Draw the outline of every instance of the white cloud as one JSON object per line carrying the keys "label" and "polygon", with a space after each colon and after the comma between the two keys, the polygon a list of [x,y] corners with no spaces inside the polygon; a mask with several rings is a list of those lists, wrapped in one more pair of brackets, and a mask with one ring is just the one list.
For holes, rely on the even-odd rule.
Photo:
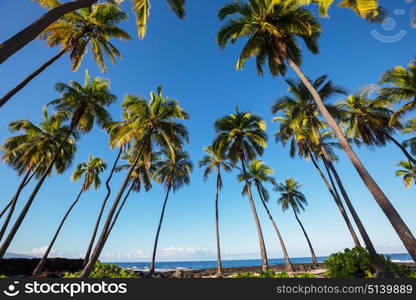
{"label": "white cloud", "polygon": [[172,247],[165,248],[160,250],[160,257],[163,258],[186,258],[199,257],[203,257],[212,256],[212,252],[210,250],[206,249],[201,249],[200,247],[196,247],[192,246],[190,247],[178,246],[180,247],[170,246]]}
{"label": "white cloud", "polygon": [[109,252],[101,254],[100,259],[105,260],[117,261],[127,260],[142,259],[146,259],[150,257],[148,253],[147,253],[143,250],[140,249],[133,252],[123,253],[115,253]]}
{"label": "white cloud", "polygon": [[[24,254],[31,255],[36,257],[40,257],[44,255],[47,250],[47,249],[49,246],[50,245],[46,245],[41,247],[32,249],[30,252]],[[48,257],[65,257],[65,253],[62,251],[56,250],[53,247],[49,253]]]}

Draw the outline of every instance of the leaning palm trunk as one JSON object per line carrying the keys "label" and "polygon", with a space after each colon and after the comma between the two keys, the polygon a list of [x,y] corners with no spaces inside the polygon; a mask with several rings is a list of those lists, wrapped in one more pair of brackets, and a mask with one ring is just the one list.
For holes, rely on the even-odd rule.
{"label": "leaning palm trunk", "polygon": [[294,61],[288,56],[287,61],[305,85],[313,97],[323,116],[339,141],[341,147],[349,158],[366,186],[390,222],[414,261],[416,261],[416,239],[397,211],[369,173],[358,157],[349,144],[335,120],[326,108],[319,94]]}
{"label": "leaning palm trunk", "polygon": [[30,180],[31,179],[30,175],[31,171],[28,171],[21,182],[16,192],[8,206],[6,207],[4,211],[6,211],[9,206],[10,208],[2,227],[0,231],[0,242],[3,238],[4,234],[6,231],[11,218],[14,212],[16,204],[21,192],[25,186]]}
{"label": "leaning palm trunk", "polygon": [[292,207],[293,211],[296,219],[300,226],[304,234],[311,252],[312,262],[314,264],[318,264],[318,261],[316,256],[311,242],[308,236],[306,231],[303,226],[303,225],[300,220],[296,212],[296,211],[292,205]]}
{"label": "leaning palm trunk", "polygon": [[330,185],[315,159],[312,154],[310,156],[314,166],[320,175],[325,184],[327,188],[331,194],[337,206],[340,211],[347,226],[349,230],[355,245],[360,248],[360,244],[357,236],[348,216],[343,204],[342,204],[341,200],[337,195]]}
{"label": "leaning palm trunk", "polygon": [[52,24],[57,21],[63,16],[68,13],[72,12],[78,9],[87,7],[91,6],[99,0],[78,0],[63,4],[50,10],[30,25],[25,28],[7,40],[0,44],[0,64],[1,64],[18,51],[41,34],[46,28]]}
{"label": "leaning palm trunk", "polygon": [[268,262],[266,249],[261,227],[257,212],[252,195],[250,185],[247,179],[247,174],[245,165],[244,161],[244,157],[240,157],[241,162],[242,166],[243,175],[245,179],[246,183],[246,186],[247,194],[251,208],[253,216],[255,222],[258,235],[260,250],[262,263],[261,267],[262,271],[267,271],[268,267]]}
{"label": "leaning palm trunk", "polygon": [[15,222],[12,228],[4,242],[0,248],[0,259],[3,258],[14,237],[21,225],[37,194],[44,182],[46,178],[51,171],[65,143],[72,134],[75,129],[76,128],[81,117],[80,113],[76,118],[72,120],[70,128],[67,134],[62,141],[49,164],[41,178],[39,179],[37,184],[31,194],[28,200],[22,210],[19,216]]}
{"label": "leaning palm trunk", "polygon": [[[361,236],[368,251],[376,272],[376,277],[389,277],[395,275],[388,273],[380,257],[377,253],[372,242],[353,205],[352,204],[340,178],[332,162],[326,158],[327,160],[327,164],[329,168],[333,174],[343,196],[345,202],[355,222],[357,227],[360,232]],[[325,151],[323,155],[328,155]]]}
{"label": "leaning palm trunk", "polygon": [[257,184],[257,189],[262,203],[269,217],[278,237],[283,255],[284,256],[285,266],[285,270],[289,272],[293,272],[293,267],[290,261],[288,253],[285,244],[278,228],[275,222],[273,217],[270,212],[266,203],[261,193],[258,185]]}
{"label": "leaning palm trunk", "polygon": [[220,241],[219,226],[219,211],[218,207],[219,197],[219,192],[221,185],[221,180],[219,168],[217,170],[217,180],[216,193],[215,206],[216,226],[216,233],[217,253],[217,276],[222,276],[222,272],[221,253]]}
{"label": "leaning palm trunk", "polygon": [[171,183],[169,183],[167,190],[167,191],[162,209],[160,218],[156,234],[153,251],[151,265],[150,263],[149,273],[152,274],[154,273],[155,269],[155,263],[157,248],[158,241],[162,223],[163,221],[166,206],[171,188]]}
{"label": "leaning palm trunk", "polygon": [[81,273],[79,278],[87,278],[91,272],[103,249],[106,242],[108,238],[109,229],[111,225],[114,214],[115,214],[123,194],[127,187],[131,176],[134,170],[139,162],[141,156],[144,148],[142,147],[137,156],[123,182],[121,186],[117,196],[113,203],[113,204],[107,216],[107,218],[102,230],[100,237],[87,263]]}
{"label": "leaning palm trunk", "polygon": [[111,180],[118,162],[122,153],[123,149],[121,147],[114,163],[109,176],[106,181],[106,185],[107,193],[104,199],[98,216],[96,222],[93,232],[84,260],[84,266],[87,264],[90,257],[93,245],[95,241],[96,236],[101,220],[107,202],[111,194],[111,189],[109,184]]}
{"label": "leaning palm trunk", "polygon": [[76,204],[77,204],[81,196],[84,191],[85,190],[81,189],[76,199],[75,200],[68,209],[66,213],[60,223],[51,241],[48,246],[48,247],[39,263],[38,264],[33,273],[33,277],[36,277],[42,270],[45,264],[49,254],[67,218]]}
{"label": "leaning palm trunk", "polygon": [[123,208],[133,188],[133,186],[132,184],[128,191],[120,205],[117,211],[109,228],[107,235],[107,239],[116,223],[121,211]]}
{"label": "leaning palm trunk", "polygon": [[31,81],[53,63],[66,53],[65,49],[60,51],[60,52],[45,63],[35,71],[28,76],[21,82],[0,99],[0,107],[1,107],[12,97],[22,89]]}
{"label": "leaning palm trunk", "polygon": [[414,164],[416,164],[416,160],[407,150],[407,149],[392,136],[388,134],[387,137],[401,150],[408,160]]}

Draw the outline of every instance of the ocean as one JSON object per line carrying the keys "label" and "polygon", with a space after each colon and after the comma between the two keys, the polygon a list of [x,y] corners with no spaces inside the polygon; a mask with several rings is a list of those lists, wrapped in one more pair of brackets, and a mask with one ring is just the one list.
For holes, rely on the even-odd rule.
{"label": "ocean", "polygon": [[[157,272],[172,271],[179,269],[184,270],[198,270],[210,268],[216,268],[216,261],[178,261],[176,262],[156,262],[155,268]],[[226,268],[229,267],[242,267],[257,266],[261,264],[260,259],[252,259],[248,260],[222,260],[222,266]],[[115,262],[113,263],[123,268],[140,271],[144,271],[148,270],[150,263],[148,262]],[[386,254],[384,255],[394,262],[412,263],[413,261],[408,253],[400,253],[398,254]],[[299,258],[291,258],[291,262],[295,264],[306,263],[310,263],[312,262],[310,257],[303,257]],[[269,259],[269,265],[284,265],[284,260],[280,258],[278,259]],[[318,257],[318,261],[322,262],[328,258],[326,257]]]}

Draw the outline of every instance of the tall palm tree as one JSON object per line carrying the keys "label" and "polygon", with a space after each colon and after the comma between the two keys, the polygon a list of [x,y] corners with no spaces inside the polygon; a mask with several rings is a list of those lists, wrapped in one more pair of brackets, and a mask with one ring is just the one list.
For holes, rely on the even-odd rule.
{"label": "tall palm tree", "polygon": [[410,149],[410,151],[415,157],[416,153],[416,119],[414,118],[410,118],[405,124],[403,130],[402,129],[402,134],[413,134],[414,136],[408,139],[407,139],[402,143],[404,147],[409,147]]}
{"label": "tall palm tree", "polygon": [[173,152],[168,151],[166,160],[158,162],[155,167],[157,171],[155,172],[154,176],[158,182],[164,185],[166,189],[166,194],[161,213],[156,233],[153,251],[152,258],[149,270],[150,275],[155,272],[155,264],[158,241],[168,199],[171,189],[173,192],[190,183],[190,175],[193,169],[193,165],[187,152]]}
{"label": "tall palm tree", "polygon": [[32,80],[66,53],[69,54],[72,64],[72,71],[76,71],[80,66],[87,52],[90,47],[96,63],[104,73],[107,69],[104,60],[104,55],[108,56],[111,62],[115,65],[115,59],[121,57],[119,50],[109,41],[113,38],[117,38],[125,41],[131,39],[128,33],[116,26],[122,21],[127,19],[127,14],[122,11],[118,5],[108,4],[98,4],[91,7],[81,9],[65,16],[61,19],[47,28],[39,38],[45,39],[49,47],[56,46],[60,46],[61,50],[53,57],[32,73],[0,99],[0,107],[6,103],[13,96],[27,85]]}
{"label": "tall palm tree", "polygon": [[410,162],[402,161],[397,166],[403,168],[396,171],[396,176],[399,177],[403,176],[403,181],[405,185],[405,187],[409,189],[412,184],[412,180],[416,185],[416,166]]}
{"label": "tall palm tree", "polygon": [[416,163],[416,161],[403,145],[393,137],[396,130],[402,129],[402,125],[396,118],[390,123],[393,112],[388,106],[385,101],[375,100],[371,100],[371,94],[377,88],[374,86],[369,86],[362,89],[357,93],[338,103],[338,107],[342,112],[342,123],[346,125],[346,133],[347,137],[353,139],[359,146],[361,142],[367,145],[384,146],[389,141],[393,142],[411,162]]}
{"label": "tall palm tree", "polygon": [[[264,183],[269,183],[276,187],[277,183],[274,178],[270,175],[274,173],[272,169],[263,162],[258,160],[253,160],[250,164],[247,173],[249,184],[254,184],[257,190],[262,203],[277,234],[284,258],[286,271],[293,272],[293,267],[290,261],[288,253],[284,242],[279,230],[269,209],[266,203],[269,201],[269,193],[267,189],[264,185]],[[239,176],[239,181],[243,182],[246,180],[241,173]],[[243,189],[243,194],[247,194],[247,185]]]}
{"label": "tall palm tree", "polygon": [[[9,210],[0,232],[0,241],[5,233],[15,209],[20,194],[25,186],[30,182],[33,177],[39,178],[43,175],[55,153],[68,133],[68,128],[62,125],[62,117],[58,115],[49,115],[45,107],[43,110],[43,120],[38,126],[28,120],[21,120],[15,121],[9,124],[9,128],[12,133],[23,131],[23,133],[18,135],[7,138],[1,148],[3,161],[15,169],[19,175],[24,177],[13,197],[7,206]],[[75,140],[77,136],[74,132],[64,143],[54,165],[55,169],[58,174],[63,173],[70,165],[73,159],[76,149]],[[47,175],[52,176],[52,169],[50,169]],[[4,209],[2,213],[7,212]]]}
{"label": "tall palm tree", "polygon": [[29,198],[0,249],[0,257],[1,259],[4,255],[24,219],[38,192],[55,163],[68,138],[75,132],[88,133],[93,127],[96,122],[100,127],[104,127],[111,121],[111,117],[105,108],[115,101],[116,97],[110,93],[109,86],[109,81],[97,77],[90,80],[88,73],[86,71],[84,86],[72,80],[69,85],[62,83],[57,83],[55,87],[57,91],[61,93],[61,97],[50,102],[49,105],[54,105],[58,115],[70,120],[69,127],[66,135],[62,140],[61,144],[58,146],[45,171],[38,181]]}
{"label": "tall palm tree", "polygon": [[402,116],[407,113],[413,111],[416,106],[416,84],[415,80],[416,76],[416,58],[406,68],[402,66],[397,66],[388,71],[383,74],[380,80],[380,84],[388,84],[389,86],[381,88],[378,99],[392,103],[397,103],[405,101],[404,105],[391,115],[390,123],[393,123]]}
{"label": "tall palm tree", "polygon": [[[59,20],[65,15],[73,12],[79,9],[91,7],[100,0],[74,0],[63,4],[56,0],[34,0],[44,7],[50,10],[34,22],[7,40],[0,44],[0,65],[11,56],[37,37],[48,27]],[[138,29],[139,33],[139,37],[143,37],[146,30],[150,9],[150,0],[131,0],[133,12],[136,16]],[[181,20],[185,15],[184,5],[185,7],[185,0],[166,0],[166,1],[172,10]],[[108,0],[110,3],[113,2],[119,3],[123,0]]]}
{"label": "tall palm tree", "polygon": [[267,61],[272,75],[276,76],[280,74],[284,75],[287,69],[286,63],[290,66],[309,90],[321,113],[338,140],[342,149],[348,157],[366,186],[390,222],[411,256],[416,260],[416,239],[397,211],[369,173],[349,144],[337,122],[325,106],[319,94],[301,70],[299,66],[301,62],[301,49],[296,42],[296,38],[302,39],[309,50],[314,53],[318,52],[317,40],[321,32],[321,27],[317,20],[311,12],[300,6],[298,0],[277,1],[273,0],[249,0],[248,4],[238,1],[222,7],[219,12],[220,19],[224,19],[229,16],[237,15],[236,19],[231,17],[228,23],[218,32],[217,41],[221,47],[225,47],[229,42],[233,42],[243,36],[248,39],[237,62],[237,68],[241,69],[248,58],[256,56],[258,73],[263,75],[263,66]]}
{"label": "tall palm tree", "polygon": [[207,180],[214,170],[216,171],[216,188],[215,205],[216,227],[217,256],[217,276],[222,276],[221,249],[220,245],[219,224],[219,211],[218,207],[219,197],[219,191],[223,188],[223,183],[221,173],[222,168],[226,172],[231,172],[234,166],[227,156],[224,148],[212,146],[207,146],[209,147],[204,148],[205,155],[199,163],[199,167],[206,167],[204,171],[204,180]]}
{"label": "tall palm tree", "polygon": [[216,147],[224,147],[230,160],[235,164],[240,161],[243,176],[246,180],[247,194],[256,226],[259,242],[262,263],[261,267],[263,271],[268,270],[268,264],[267,255],[262,230],[253,198],[247,175],[247,167],[248,162],[256,158],[257,155],[262,155],[267,144],[266,123],[257,115],[247,112],[240,112],[237,106],[235,114],[228,115],[221,118],[215,122],[216,137],[213,144]]}
{"label": "tall palm tree", "polygon": [[77,196],[67,210],[58,227],[41,260],[40,260],[33,273],[33,276],[36,277],[42,270],[50,252],[55,243],[58,236],[65,222],[72,210],[78,202],[82,194],[89,190],[94,184],[94,190],[98,190],[101,184],[100,175],[106,168],[106,165],[102,159],[98,157],[95,157],[91,154],[88,161],[78,164],[74,172],[72,173],[71,180],[76,182],[80,180],[84,176],[83,183],[79,192]]}
{"label": "tall palm tree", "polygon": [[123,114],[125,119],[130,120],[118,128],[117,132],[112,140],[113,145],[120,146],[130,144],[138,149],[137,154],[123,182],[108,214],[99,238],[88,262],[81,273],[79,277],[84,278],[88,277],[103,248],[108,237],[108,231],[120,202],[123,194],[129,184],[131,176],[140,160],[141,156],[144,155],[146,161],[150,162],[150,155],[156,146],[164,150],[172,153],[176,150],[180,150],[184,142],[188,142],[188,133],[186,127],[178,121],[188,119],[188,114],[180,107],[179,102],[168,97],[164,97],[162,93],[162,88],[158,86],[157,93],[153,92],[150,93],[150,100],[132,95],[127,95],[124,100],[122,105],[124,110]]}
{"label": "tall palm tree", "polygon": [[[333,152],[329,144],[324,142],[325,136],[322,136],[321,130],[325,129],[327,125],[320,119],[318,108],[311,94],[302,82],[290,79],[286,81],[289,86],[290,95],[283,96],[276,100],[272,108],[272,114],[283,113],[283,116],[274,118],[274,121],[280,123],[280,127],[275,135],[276,141],[281,141],[284,147],[290,139],[290,154],[292,158],[298,153],[299,156],[306,159],[311,159],[315,167],[331,194],[352,236],[355,246],[360,247],[360,243],[343,204],[335,186],[330,186],[325,176],[316,161],[313,155],[315,153],[319,153],[317,157],[320,158],[323,152]],[[312,82],[313,87],[316,89],[323,100],[326,107],[333,115],[339,116],[339,112],[336,106],[329,103],[330,98],[335,95],[342,94],[346,95],[347,93],[343,88],[336,86],[333,82],[329,80],[327,75],[322,75]]]}
{"label": "tall palm tree", "polygon": [[301,228],[304,234],[311,252],[312,260],[314,264],[318,263],[312,244],[298,216],[301,210],[305,210],[305,206],[307,205],[307,201],[305,195],[300,191],[301,185],[292,178],[286,178],[284,184],[277,185],[277,191],[281,192],[281,196],[277,199],[278,204],[284,212],[290,208],[293,210],[295,217]]}

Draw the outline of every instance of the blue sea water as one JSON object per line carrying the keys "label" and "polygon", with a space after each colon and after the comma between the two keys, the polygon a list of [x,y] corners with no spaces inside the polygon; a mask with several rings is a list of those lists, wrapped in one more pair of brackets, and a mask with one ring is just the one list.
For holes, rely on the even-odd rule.
{"label": "blue sea water", "polygon": [[[216,261],[179,261],[177,262],[156,262],[155,269],[160,272],[180,269],[185,270],[197,270],[211,268],[216,268]],[[229,267],[241,267],[258,266],[262,263],[259,259],[252,259],[248,260],[222,260],[222,266],[226,268]],[[149,262],[116,262],[115,264],[126,269],[131,269],[139,271],[146,271],[149,267]],[[390,258],[393,262],[413,262],[409,254],[405,253],[399,254],[385,254],[385,256]],[[303,257],[299,258],[291,258],[291,262],[295,264],[304,263],[310,263],[312,262],[310,257]],[[281,258],[277,259],[269,259],[269,265],[284,265],[284,260]],[[318,261],[322,262],[328,258],[326,257],[318,257]]]}

